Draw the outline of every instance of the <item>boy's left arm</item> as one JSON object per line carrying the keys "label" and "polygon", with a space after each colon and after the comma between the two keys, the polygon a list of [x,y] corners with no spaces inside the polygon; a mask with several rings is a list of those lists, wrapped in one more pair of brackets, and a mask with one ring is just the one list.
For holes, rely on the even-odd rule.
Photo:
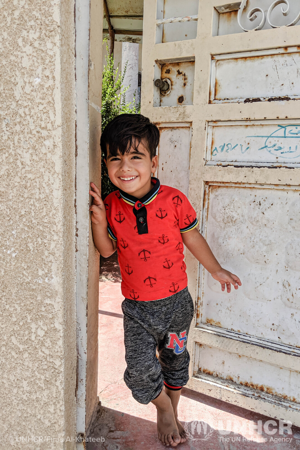
{"label": "boy's left arm", "polygon": [[226,270],[222,268],[214,256],[209,246],[206,241],[196,228],[192,230],[182,234],[183,241],[186,246],[195,257],[205,268],[211,274],[213,278],[220,282],[223,292],[225,289],[225,284],[227,287],[228,294],[231,290],[231,283],[236,290],[242,284],[240,280],[237,276]]}

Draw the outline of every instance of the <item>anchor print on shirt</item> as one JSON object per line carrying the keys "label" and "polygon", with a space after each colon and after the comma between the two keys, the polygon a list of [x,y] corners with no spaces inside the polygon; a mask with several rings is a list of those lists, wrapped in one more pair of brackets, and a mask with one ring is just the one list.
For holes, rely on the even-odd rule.
{"label": "anchor print on shirt", "polygon": [[163,267],[167,269],[172,269],[170,268],[174,265],[173,262],[172,262],[168,259],[166,257],[163,265]]}
{"label": "anchor print on shirt", "polygon": [[134,300],[136,300],[140,297],[139,296],[135,290],[133,288],[129,293],[130,297]]}
{"label": "anchor print on shirt", "polygon": [[109,208],[109,205],[106,203],[105,202],[105,206],[106,212]]}
{"label": "anchor print on shirt", "polygon": [[177,228],[178,227],[179,229],[179,219],[175,217],[175,220],[173,225],[175,225],[173,226]]}
{"label": "anchor print on shirt", "polygon": [[183,243],[182,242],[178,242],[178,244],[176,246],[176,250],[180,251],[179,252],[183,251]]}
{"label": "anchor print on shirt", "polygon": [[182,200],[180,196],[178,195],[172,198],[173,203],[175,206],[176,207],[181,206],[182,204]]}
{"label": "anchor print on shirt", "polygon": [[164,245],[165,244],[168,242],[169,242],[168,236],[167,236],[163,234],[161,235],[163,236],[159,236],[158,241],[159,243]]}
{"label": "anchor print on shirt", "polygon": [[114,220],[118,222],[118,223],[122,223],[125,219],[124,214],[120,211],[119,211],[114,218]]}
{"label": "anchor print on shirt", "polygon": [[161,208],[159,208],[156,212],[156,216],[161,219],[165,219],[163,218],[167,217],[167,215],[166,211]]}
{"label": "anchor print on shirt", "polygon": [[138,257],[139,255],[140,257],[143,261],[147,262],[147,260],[151,257],[147,255],[151,255],[151,252],[147,250],[144,249],[138,253]]}
{"label": "anchor print on shirt", "polygon": [[121,199],[121,196],[119,192],[117,190],[116,194],[115,194],[118,199]]}
{"label": "anchor print on shirt", "polygon": [[129,275],[131,275],[133,272],[132,268],[128,263],[125,267],[125,272]]}
{"label": "anchor print on shirt", "polygon": [[172,282],[170,287],[169,292],[170,292],[174,294],[175,293],[179,290],[179,284],[175,282]]}
{"label": "anchor print on shirt", "polygon": [[157,279],[156,281],[156,278],[149,276],[144,280],[144,282],[146,285],[147,286],[153,288],[156,283]]}
{"label": "anchor print on shirt", "polygon": [[194,221],[190,219],[192,216],[193,215],[186,214],[184,221],[185,226],[186,225],[189,225]]}
{"label": "anchor print on shirt", "polygon": [[128,244],[122,237],[119,242],[120,243],[119,245],[124,249],[126,249],[128,246]]}

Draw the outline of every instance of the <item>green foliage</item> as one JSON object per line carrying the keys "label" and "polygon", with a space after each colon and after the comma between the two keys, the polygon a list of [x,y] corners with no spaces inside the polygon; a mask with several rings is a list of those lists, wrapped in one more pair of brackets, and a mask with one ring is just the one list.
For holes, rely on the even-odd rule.
{"label": "green foliage", "polygon": [[[140,105],[136,106],[135,101],[129,103],[125,103],[125,93],[129,87],[123,87],[124,78],[126,73],[127,63],[122,74],[118,67],[114,70],[114,56],[109,54],[108,45],[106,40],[106,51],[107,49],[106,63],[103,68],[102,83],[102,105],[101,109],[102,121],[102,132],[107,124],[117,116],[124,113],[131,113],[135,114],[140,113]],[[101,190],[103,199],[111,192],[117,189],[111,182],[108,176],[106,167],[104,160],[105,155],[102,153],[101,163],[102,177]]]}

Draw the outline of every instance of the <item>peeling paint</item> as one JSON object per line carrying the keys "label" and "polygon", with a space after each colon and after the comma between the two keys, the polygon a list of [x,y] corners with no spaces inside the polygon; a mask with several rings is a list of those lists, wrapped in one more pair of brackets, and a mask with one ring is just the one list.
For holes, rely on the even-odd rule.
{"label": "peeling paint", "polygon": [[214,321],[213,319],[207,318],[205,319],[206,323],[220,327],[222,327],[222,324],[218,321]]}
{"label": "peeling paint", "polygon": [[[300,94],[298,89],[300,73],[300,56],[298,50],[294,47],[290,47],[287,51],[281,48],[273,50],[262,50],[253,52],[237,53],[229,55],[215,55],[212,59],[212,74],[210,100],[211,103],[223,102],[238,102],[251,103],[265,101],[287,101],[300,98]],[[252,82],[254,75],[256,82]]]}
{"label": "peeling paint", "polygon": [[[254,185],[241,187],[237,185],[227,186],[213,185],[207,189],[210,200],[205,202],[204,217],[208,213],[205,224],[208,242],[221,265],[228,265],[233,272],[239,271],[239,275],[244,282],[241,290],[222,295],[219,284],[210,275],[206,274],[204,288],[204,303],[202,311],[205,323],[213,324],[227,329],[242,330],[252,335],[276,341],[280,338],[285,344],[298,346],[298,322],[300,318],[300,294],[298,288],[300,236],[297,223],[298,211],[300,203],[300,188],[283,188],[279,186],[258,187]],[[287,306],[295,315],[292,319],[287,317]],[[268,307],[268,316],[262,312]],[[283,307],[286,313],[282,314]],[[238,297],[239,303],[235,304]],[[273,324],[277,324],[275,330]]]}
{"label": "peeling paint", "polygon": [[168,79],[171,84],[171,89],[165,96],[161,91],[159,96],[155,97],[154,106],[176,106],[189,105],[193,104],[194,78],[194,69],[195,65],[194,61],[183,62],[174,62],[170,63],[156,62],[160,67],[161,72],[160,79]]}
{"label": "peeling paint", "polygon": [[[263,372],[266,367],[265,363],[254,359],[248,360],[244,356],[236,355],[231,355],[229,358],[229,353],[223,350],[217,349],[213,349],[203,344],[199,350],[199,356],[200,364],[198,367],[198,373],[203,373],[221,380],[228,380],[240,386],[245,386],[254,390],[269,394],[270,395],[281,398],[290,402],[299,403],[299,396],[294,389],[294,385],[298,382],[300,375],[296,372],[274,366],[272,371]],[[221,358],[223,358],[221,366],[220,363]]]}
{"label": "peeling paint", "polygon": [[158,149],[159,165],[157,174],[162,184],[166,184],[181,190],[184,194],[188,196],[189,182],[189,175],[190,157],[189,153],[191,140],[191,129],[189,124],[174,124],[174,123],[167,126],[169,124],[155,124],[159,127],[160,133],[160,141]]}

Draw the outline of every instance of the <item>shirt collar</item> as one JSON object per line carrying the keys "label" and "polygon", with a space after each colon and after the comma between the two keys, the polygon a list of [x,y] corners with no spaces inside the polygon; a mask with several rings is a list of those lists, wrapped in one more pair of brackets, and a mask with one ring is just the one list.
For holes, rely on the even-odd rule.
{"label": "shirt collar", "polygon": [[127,203],[134,206],[137,201],[145,205],[146,205],[152,202],[156,197],[160,188],[160,182],[158,178],[152,176],[151,181],[154,185],[151,189],[146,195],[139,199],[121,190],[119,190],[119,192],[123,200]]}

